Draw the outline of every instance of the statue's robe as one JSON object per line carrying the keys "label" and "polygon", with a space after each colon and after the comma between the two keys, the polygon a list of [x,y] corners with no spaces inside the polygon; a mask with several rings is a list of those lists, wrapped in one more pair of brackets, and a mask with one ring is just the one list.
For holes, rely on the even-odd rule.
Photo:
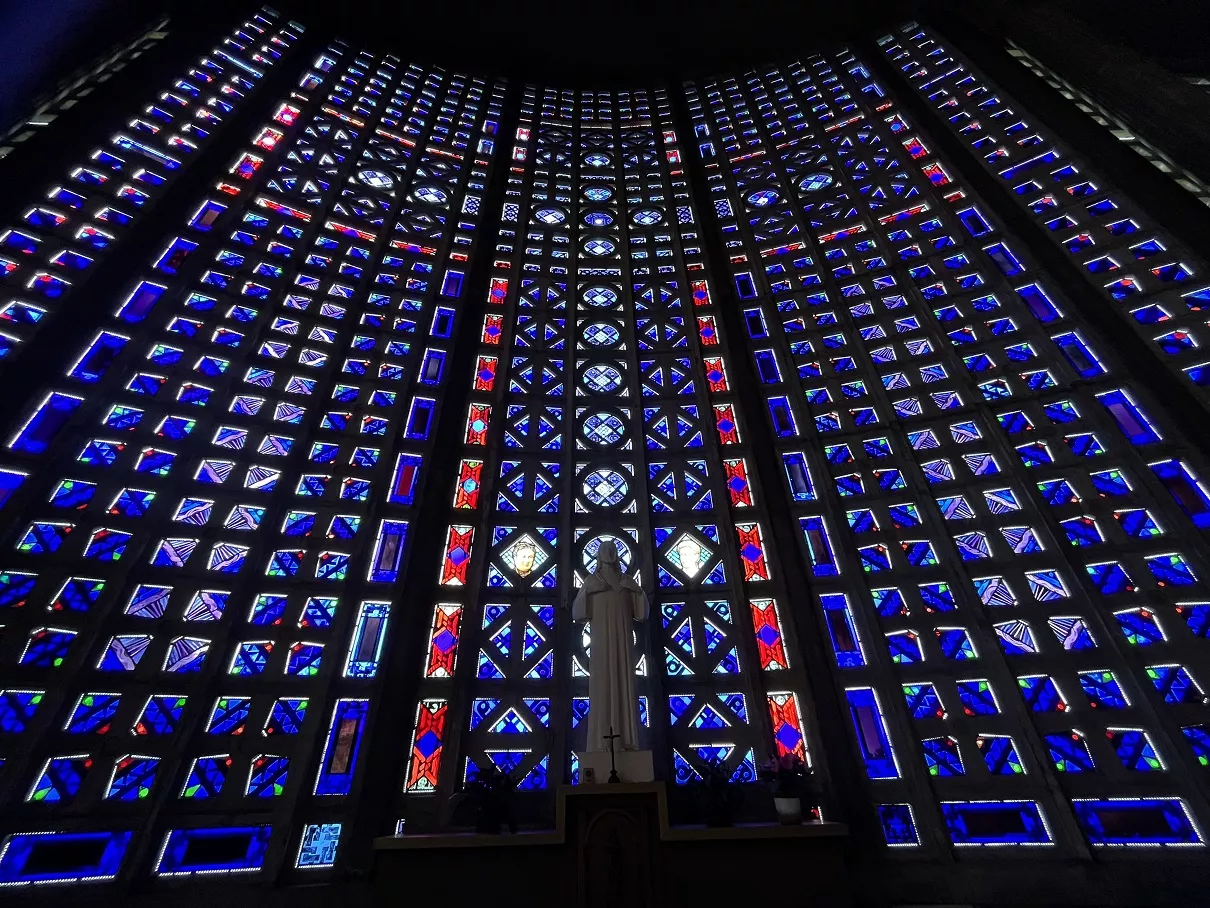
{"label": "statue's robe", "polygon": [[633,621],[647,619],[649,602],[639,585],[620,570],[614,550],[612,560],[607,552],[598,552],[598,568],[578,591],[573,604],[573,621],[590,621],[591,633],[589,697],[590,707],[587,723],[586,751],[608,751],[610,728],[618,736],[615,747],[622,750],[638,750],[638,703],[635,685],[635,659],[633,643]]}

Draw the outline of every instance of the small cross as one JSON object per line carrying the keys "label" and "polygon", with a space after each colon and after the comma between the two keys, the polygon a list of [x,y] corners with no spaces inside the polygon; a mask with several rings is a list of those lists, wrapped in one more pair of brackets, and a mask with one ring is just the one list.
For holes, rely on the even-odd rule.
{"label": "small cross", "polygon": [[609,783],[620,783],[621,781],[616,769],[614,744],[614,740],[622,736],[614,731],[612,724],[609,729],[610,734],[603,736],[603,739],[608,740],[610,744],[611,764],[611,771],[608,780]]}

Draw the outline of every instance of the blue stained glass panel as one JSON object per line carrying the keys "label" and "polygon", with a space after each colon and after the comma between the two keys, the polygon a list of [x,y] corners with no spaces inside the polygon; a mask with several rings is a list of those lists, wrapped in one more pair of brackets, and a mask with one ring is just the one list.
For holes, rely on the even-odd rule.
{"label": "blue stained glass panel", "polygon": [[166,835],[155,871],[156,875],[173,876],[186,876],[201,873],[247,872],[261,869],[267,852],[272,831],[271,825],[238,827],[210,827],[170,830]]}
{"label": "blue stained glass panel", "polygon": [[[0,884],[64,883],[111,879],[117,875],[134,834],[129,831],[115,832],[29,832],[17,833],[8,838],[0,855]],[[71,855],[66,861],[62,855]]]}

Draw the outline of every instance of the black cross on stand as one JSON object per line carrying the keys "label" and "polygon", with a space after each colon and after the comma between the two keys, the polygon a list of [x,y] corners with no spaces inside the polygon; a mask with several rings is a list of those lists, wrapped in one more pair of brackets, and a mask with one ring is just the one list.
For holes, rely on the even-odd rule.
{"label": "black cross on stand", "polygon": [[610,744],[611,764],[611,769],[608,781],[610,783],[620,783],[621,781],[616,769],[614,745],[614,740],[621,737],[622,735],[615,733],[612,724],[609,729],[610,733],[602,738],[608,740]]}

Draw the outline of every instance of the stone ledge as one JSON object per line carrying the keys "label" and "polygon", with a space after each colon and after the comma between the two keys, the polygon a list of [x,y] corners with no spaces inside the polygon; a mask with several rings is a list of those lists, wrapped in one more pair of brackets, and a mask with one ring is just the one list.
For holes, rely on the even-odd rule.
{"label": "stone ledge", "polygon": [[495,835],[472,833],[423,834],[379,837],[374,842],[375,851],[406,850],[560,846],[566,843],[567,799],[625,795],[653,795],[657,798],[659,821],[659,839],[666,842],[680,842],[724,840],[839,837],[848,835],[848,827],[843,823],[814,821],[797,825],[767,824],[742,824],[726,827],[709,827],[700,825],[672,826],[668,821],[666,790],[663,782],[648,782],[575,786],[560,785],[557,792],[555,829],[551,830],[532,831]]}

